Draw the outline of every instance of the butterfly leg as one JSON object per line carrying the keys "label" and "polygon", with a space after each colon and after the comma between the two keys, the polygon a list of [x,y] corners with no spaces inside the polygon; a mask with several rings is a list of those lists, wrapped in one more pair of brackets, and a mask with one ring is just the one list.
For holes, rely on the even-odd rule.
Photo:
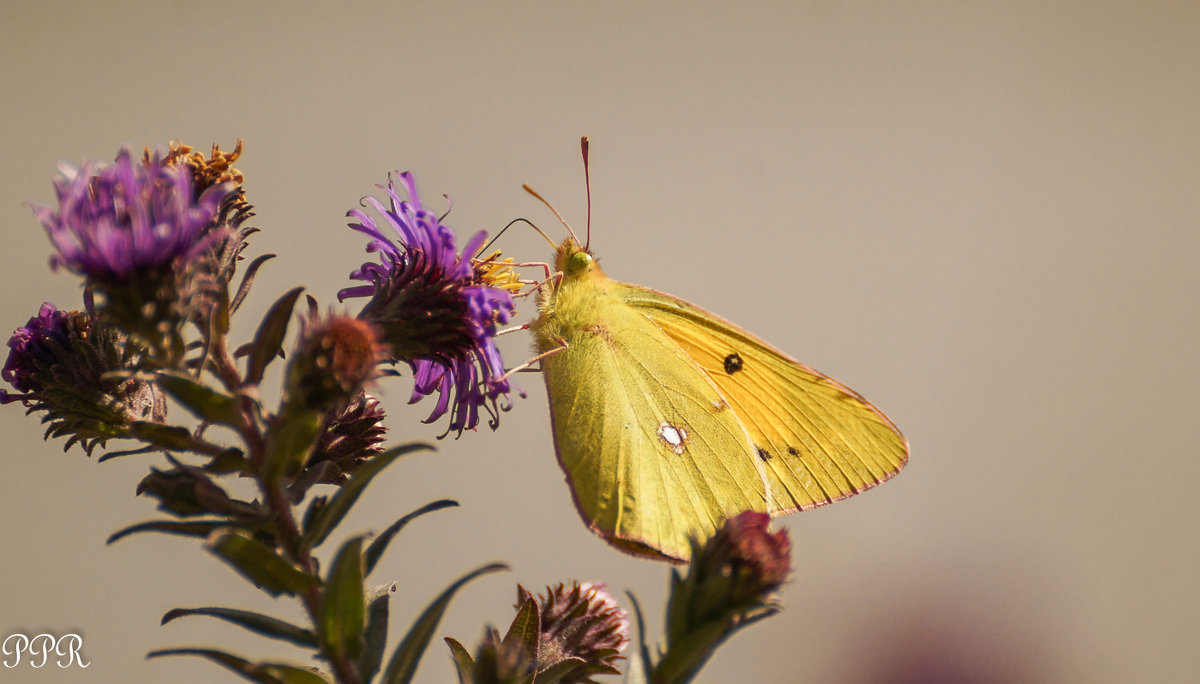
{"label": "butterfly leg", "polygon": [[528,268],[539,267],[544,269],[545,279],[550,279],[552,272],[551,265],[546,262],[523,262],[515,264],[516,267],[521,268]]}
{"label": "butterfly leg", "polygon": [[529,368],[534,364],[548,357],[566,350],[569,345],[561,336],[556,338],[556,342],[560,345],[533,357],[527,361],[512,368],[505,373],[496,380],[498,382],[506,380],[515,373],[523,371]]}
{"label": "butterfly leg", "polygon": [[496,332],[494,336],[498,336],[511,333],[529,329],[531,324],[527,323],[519,326],[515,326],[503,329]]}

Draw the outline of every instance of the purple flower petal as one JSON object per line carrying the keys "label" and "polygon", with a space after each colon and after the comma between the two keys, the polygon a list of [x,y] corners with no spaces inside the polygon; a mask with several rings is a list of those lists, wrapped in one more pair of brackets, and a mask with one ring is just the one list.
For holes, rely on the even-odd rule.
{"label": "purple flower petal", "polygon": [[[497,400],[507,399],[511,388],[504,376],[503,362],[493,341],[497,325],[508,321],[513,309],[511,293],[478,280],[471,260],[487,236],[482,231],[473,235],[461,253],[456,250],[454,232],[422,204],[411,173],[390,174],[387,186],[378,186],[388,194],[387,204],[372,196],[364,197],[362,203],[383,217],[380,223],[362,209],[348,211],[349,227],[368,236],[367,252],[379,252],[380,263],[368,262],[350,274],[352,279],[369,283],[340,290],[339,299],[371,296],[360,315],[380,327],[395,359],[407,361],[415,372],[411,404],[435,393],[439,397],[426,423],[450,414],[449,432],[477,428],[481,405],[493,416],[490,425],[497,426]],[[401,185],[407,199],[400,197]]]}

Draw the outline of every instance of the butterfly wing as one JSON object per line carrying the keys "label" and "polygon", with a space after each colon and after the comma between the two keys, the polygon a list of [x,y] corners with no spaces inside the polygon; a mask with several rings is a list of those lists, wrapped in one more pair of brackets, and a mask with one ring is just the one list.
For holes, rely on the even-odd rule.
{"label": "butterfly wing", "polygon": [[854,391],[788,357],[761,340],[709,312],[654,290],[621,283],[617,296],[647,318],[684,351],[685,355],[706,372],[742,423],[764,465],[768,483],[769,512],[775,516],[836,501],[876,485],[896,474],[908,460],[908,443],[892,422]]}
{"label": "butterfly wing", "polygon": [[606,296],[595,283],[583,282],[576,288],[565,282],[557,296],[552,314],[545,315],[535,328],[541,351],[565,341],[566,348],[543,359],[542,369],[548,389],[556,450],[579,512],[591,528],[615,546],[632,553],[686,561],[691,552],[689,536],[710,537],[724,519],[745,510],[767,510],[766,489],[761,463],[756,459],[747,434],[712,381],[684,351],[646,318],[615,297]]}

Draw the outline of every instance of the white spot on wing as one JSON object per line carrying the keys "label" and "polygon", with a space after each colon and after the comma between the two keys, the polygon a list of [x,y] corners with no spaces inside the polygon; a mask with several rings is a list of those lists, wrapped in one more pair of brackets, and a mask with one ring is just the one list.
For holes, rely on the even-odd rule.
{"label": "white spot on wing", "polygon": [[680,455],[682,454],[690,437],[685,429],[666,422],[662,422],[658,429],[658,434],[660,438],[675,454]]}

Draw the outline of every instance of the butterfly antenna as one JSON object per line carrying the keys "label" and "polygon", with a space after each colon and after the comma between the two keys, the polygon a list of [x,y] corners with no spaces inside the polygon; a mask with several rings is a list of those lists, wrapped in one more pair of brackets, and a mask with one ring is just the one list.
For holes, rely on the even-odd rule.
{"label": "butterfly antenna", "polygon": [[589,249],[590,245],[590,235],[591,213],[592,208],[590,190],[589,157],[589,140],[586,135],[581,137],[581,150],[585,174],[585,183],[587,202],[587,217],[585,250]]}
{"label": "butterfly antenna", "polygon": [[513,224],[524,219],[515,219],[504,226],[495,236],[479,249],[475,256],[477,257],[486,252]]}
{"label": "butterfly antenna", "polygon": [[[514,224],[521,222],[525,223],[531,227],[552,246],[551,247],[556,249],[558,245],[550,238],[535,224],[531,221],[525,218],[518,218],[509,222],[500,232],[496,237],[497,237]],[[486,248],[480,252],[486,251]]]}
{"label": "butterfly antenna", "polygon": [[551,211],[566,228],[574,240],[578,243],[578,240],[576,235],[569,225],[554,207],[527,184],[523,184],[523,189],[540,201]]}

